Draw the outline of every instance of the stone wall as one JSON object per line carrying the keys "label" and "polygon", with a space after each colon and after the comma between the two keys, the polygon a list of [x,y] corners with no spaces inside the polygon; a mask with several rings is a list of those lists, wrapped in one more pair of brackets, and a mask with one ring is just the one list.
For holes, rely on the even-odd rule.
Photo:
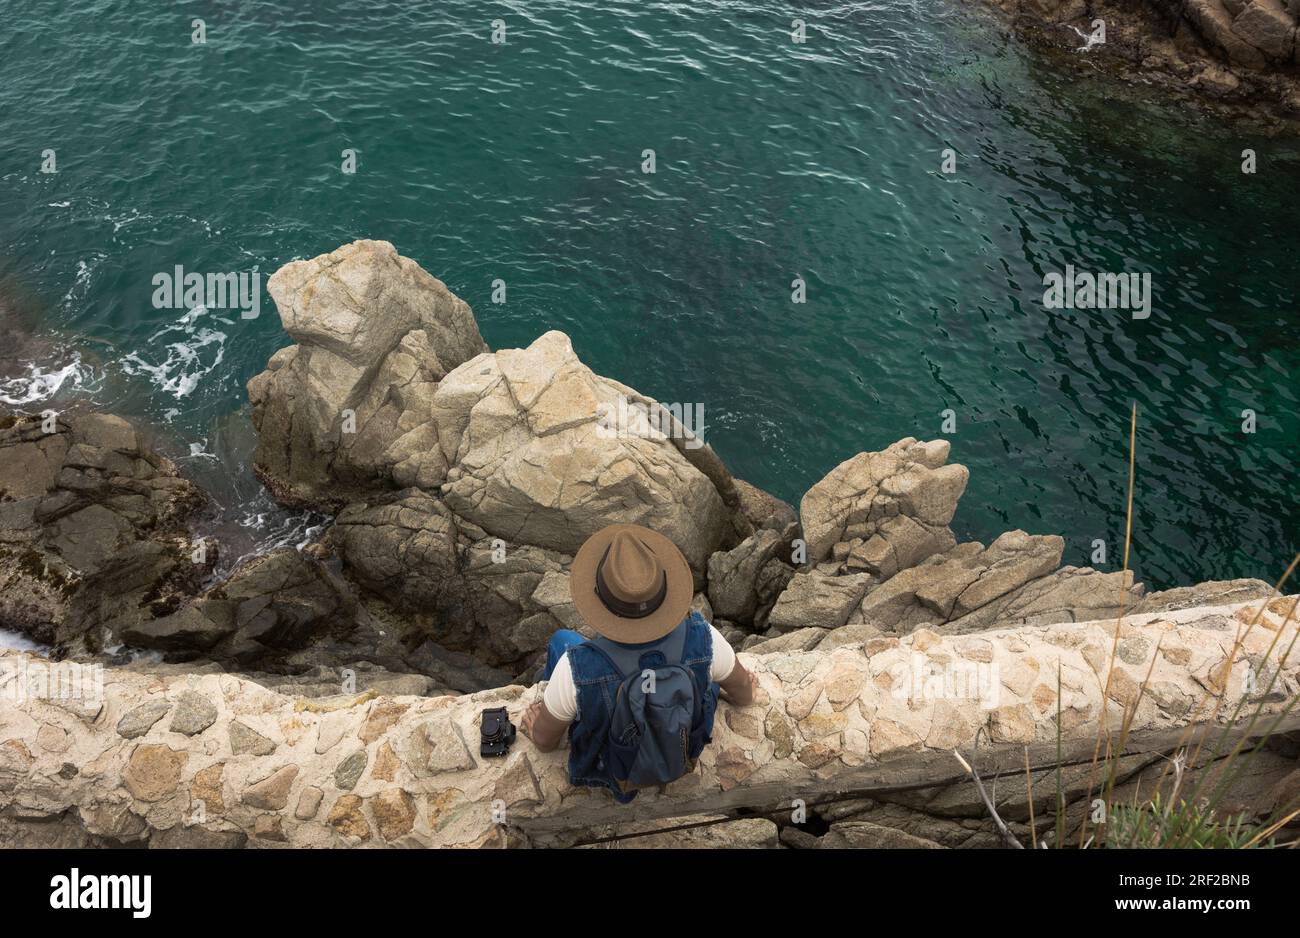
{"label": "stone wall", "polygon": [[[543,755],[522,735],[504,760],[478,755],[477,720],[482,708],[506,705],[516,722],[542,688],[511,686],[467,696],[292,698],[230,674],[189,674],[166,667],[107,669],[99,702],[18,696],[18,688],[38,678],[49,662],[21,652],[0,653],[0,839],[8,844],[69,843],[241,846],[475,846],[572,845],[631,820],[642,826],[739,809],[788,810],[796,799],[815,800],[942,784],[964,776],[950,752],[958,748],[984,775],[1018,773],[1027,755],[1038,768],[1054,762],[1059,728],[1066,759],[1086,763],[1101,727],[1115,735],[1129,719],[1129,753],[1172,750],[1198,727],[1238,725],[1253,713],[1279,714],[1300,689],[1300,666],[1289,652],[1297,634],[1294,598],[1139,615],[1121,622],[1093,621],[944,636],[927,629],[824,649],[741,656],[760,678],[759,702],[747,709],[720,704],[714,737],[694,774],[621,807],[607,793],[568,786],[564,750]],[[844,829],[856,836],[881,825],[861,821]]]}

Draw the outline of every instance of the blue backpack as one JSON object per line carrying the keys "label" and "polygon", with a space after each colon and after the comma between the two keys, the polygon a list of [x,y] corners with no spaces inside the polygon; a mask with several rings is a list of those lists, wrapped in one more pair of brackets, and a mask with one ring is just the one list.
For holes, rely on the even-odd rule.
{"label": "blue backpack", "polygon": [[606,744],[605,761],[610,775],[624,794],[643,788],[665,785],[693,771],[699,752],[692,752],[692,730],[703,722],[706,689],[700,687],[692,670],[681,663],[687,630],[685,622],[657,648],[648,651],[622,646],[600,636],[587,643],[605,657],[621,679],[616,692]]}

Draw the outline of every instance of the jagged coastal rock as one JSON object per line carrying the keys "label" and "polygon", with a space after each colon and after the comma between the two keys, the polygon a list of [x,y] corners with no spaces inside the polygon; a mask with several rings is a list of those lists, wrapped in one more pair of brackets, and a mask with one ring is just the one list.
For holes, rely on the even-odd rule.
{"label": "jagged coastal rock", "polygon": [[837,544],[846,544],[846,552],[834,558],[884,579],[956,543],[948,527],[970,475],[963,465],[946,465],[950,445],[945,441],[919,442],[911,438],[897,442],[880,453],[862,453],[845,461],[809,490],[800,503],[800,514],[808,547],[808,561],[815,564],[825,561]]}
{"label": "jagged coastal rock", "polygon": [[191,545],[185,522],[205,499],[197,487],[177,475],[176,466],[149,447],[129,422],[107,414],[73,414],[47,420],[43,416],[0,415],[0,626],[28,633],[38,641],[66,648],[99,648],[101,638],[164,616],[197,590],[204,570],[190,560]]}
{"label": "jagged coastal rock", "polygon": [[[267,370],[248,382],[253,419],[260,436],[254,465],[276,495],[313,504],[336,505],[349,493],[427,482],[434,485],[447,470],[430,420],[432,392],[449,371],[487,349],[468,306],[412,261],[401,257],[385,242],[360,241],[327,255],[286,265],[269,278],[268,289],[278,308],[285,331],[297,342],[271,357]],[[350,414],[354,432],[343,433],[345,413]]]}
{"label": "jagged coastal rock", "polygon": [[[1010,20],[1015,31],[1033,43],[1070,53],[1080,64],[1101,65],[1133,81],[1159,85],[1190,94],[1218,110],[1271,123],[1280,119],[1293,129],[1300,114],[1300,45],[1296,43],[1300,6],[1295,0],[991,0]],[[1089,42],[1097,19],[1105,20],[1105,43]]]}
{"label": "jagged coastal rock", "polygon": [[[576,357],[567,335],[549,331],[525,349],[486,351],[469,307],[386,242],[360,241],[322,257],[285,266],[268,283],[288,333],[299,343],[275,354],[268,370],[248,382],[258,432],[257,471],[281,497],[340,509],[331,540],[355,582],[404,611],[434,615],[438,641],[450,648],[476,652],[491,664],[524,667],[558,626],[577,626],[567,599],[567,568],[572,554],[591,533],[612,522],[637,522],[664,532],[683,550],[703,585],[710,555],[763,523],[784,506],[748,487],[745,498],[712,450],[648,427],[643,434],[606,434],[599,421],[623,400],[655,404],[628,387],[595,374]],[[365,325],[371,319],[383,319],[383,329]]]}
{"label": "jagged coastal rock", "polygon": [[[101,662],[113,646],[155,650],[163,663],[110,659],[107,700],[87,708],[34,700],[0,711],[0,843],[72,842],[222,845],[495,844],[557,841],[620,819],[605,794],[567,788],[561,755],[540,757],[524,739],[504,764],[480,761],[472,736],[478,708],[506,704],[518,721],[549,637],[560,627],[586,631],[569,598],[569,565],[579,544],[607,523],[636,522],[664,532],[683,550],[696,576],[695,605],[762,675],[765,698],[755,709],[725,708],[700,772],[645,803],[654,817],[707,814],[734,804],[764,805],[774,789],[850,791],[901,755],[913,783],[936,771],[931,757],[955,746],[985,747],[1055,739],[1055,662],[1066,664],[1061,731],[1082,738],[1134,698],[1145,664],[1156,661],[1158,679],[1136,712],[1145,731],[1218,720],[1196,697],[1250,696],[1238,671],[1268,665],[1255,639],[1233,647],[1232,629],[1257,611],[1273,635],[1295,627],[1270,585],[1245,579],[1148,594],[1130,573],[1064,566],[1061,537],[1012,530],[986,544],[958,541],[949,527],[969,478],[944,441],[906,440],[844,460],[792,507],[731,475],[717,454],[651,399],[583,365],[565,334],[547,331],[524,349],[488,350],[469,306],[386,241],[360,241],[278,270],[269,287],[291,339],[247,385],[259,439],[255,470],[279,499],[330,511],[334,520],[318,544],[252,557],[218,580],[191,527],[204,496],[119,417],[69,413],[51,427],[22,414],[0,420],[0,627],[27,632],[59,657]],[[1007,705],[983,710],[977,701],[894,699],[896,670],[912,656],[1001,666]],[[894,800],[835,814],[822,846],[971,841],[918,820],[926,810]],[[711,833],[758,845],[809,846],[806,833],[766,822]],[[606,418],[630,405],[663,417],[610,431]],[[494,798],[524,818],[502,828],[481,815]],[[1296,693],[1294,670],[1273,663],[1283,691]],[[1123,663],[1108,704],[1097,680]],[[39,660],[11,653],[2,664]]]}

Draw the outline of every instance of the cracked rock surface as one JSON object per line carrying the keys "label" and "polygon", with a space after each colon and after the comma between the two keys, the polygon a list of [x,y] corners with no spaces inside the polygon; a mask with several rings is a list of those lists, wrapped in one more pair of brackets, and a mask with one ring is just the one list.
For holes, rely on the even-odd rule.
{"label": "cracked rock surface", "polygon": [[25,632],[42,643],[83,647],[86,635],[96,647],[103,633],[119,637],[121,631],[164,615],[198,589],[202,571],[190,561],[186,520],[205,500],[201,492],[143,440],[133,424],[109,414],[67,413],[46,424],[41,416],[0,415],[0,626]]}

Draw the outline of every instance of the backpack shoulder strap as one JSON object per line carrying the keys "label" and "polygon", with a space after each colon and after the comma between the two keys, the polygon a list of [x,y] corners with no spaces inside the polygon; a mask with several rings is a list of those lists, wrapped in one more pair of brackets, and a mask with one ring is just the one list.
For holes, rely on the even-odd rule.
{"label": "backpack shoulder strap", "polygon": [[682,652],[682,659],[694,662],[705,660],[711,660],[713,656],[713,630],[709,622],[702,617],[698,612],[693,612],[686,621],[687,629],[684,638],[684,646]]}
{"label": "backpack shoulder strap", "polygon": [[613,653],[617,649],[611,649],[605,646],[602,639],[598,637],[585,641],[585,646],[604,660],[615,673],[621,681],[626,679],[627,670],[620,666],[620,662],[616,660]]}
{"label": "backpack shoulder strap", "polygon": [[666,665],[679,664],[682,660],[691,618],[688,616],[671,632],[657,643],[641,647],[621,645],[599,635],[587,643],[601,653],[624,679],[629,676],[642,670],[641,659],[644,655],[651,653],[662,653]]}

